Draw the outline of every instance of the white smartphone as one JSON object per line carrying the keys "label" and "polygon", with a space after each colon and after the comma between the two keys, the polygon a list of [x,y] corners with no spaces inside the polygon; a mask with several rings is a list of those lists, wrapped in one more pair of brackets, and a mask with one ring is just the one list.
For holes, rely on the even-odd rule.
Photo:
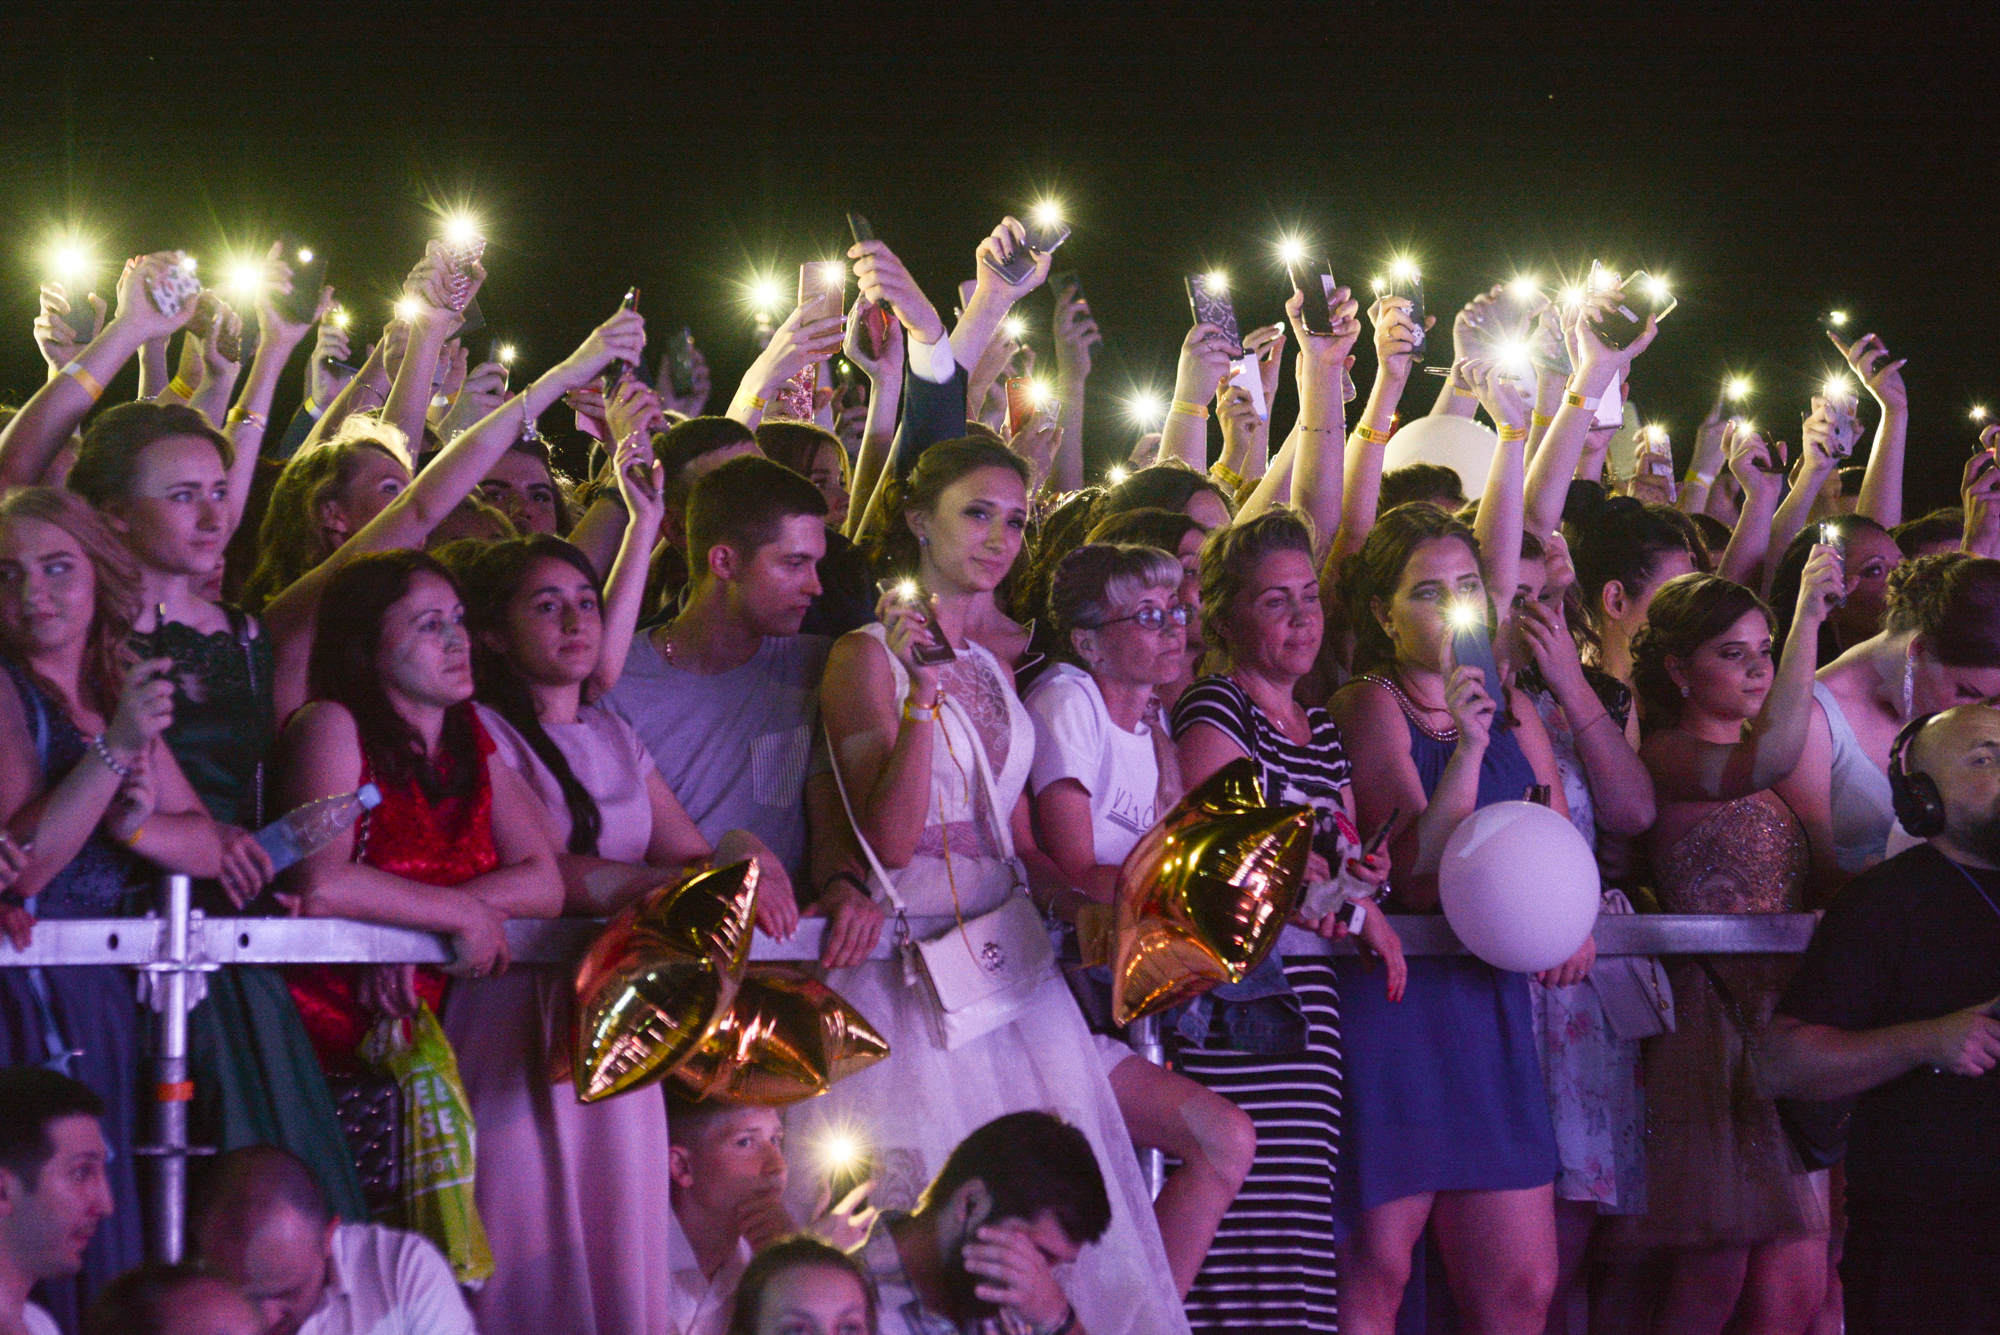
{"label": "white smartphone", "polygon": [[1260,420],[1269,421],[1269,406],[1264,397],[1261,374],[1256,354],[1251,353],[1230,363],[1231,371],[1228,383],[1245,389],[1249,393]]}
{"label": "white smartphone", "polygon": [[1596,410],[1595,425],[1599,427],[1620,427],[1626,418],[1624,412],[1625,404],[1622,389],[1623,371],[1621,370],[1604,390]]}

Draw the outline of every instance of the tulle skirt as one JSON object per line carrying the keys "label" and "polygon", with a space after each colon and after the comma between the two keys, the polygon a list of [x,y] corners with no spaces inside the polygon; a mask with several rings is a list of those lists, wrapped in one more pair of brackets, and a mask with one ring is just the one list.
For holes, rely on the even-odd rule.
{"label": "tulle skirt", "polygon": [[[828,1093],[787,1110],[788,1196],[796,1217],[807,1217],[822,1195],[828,1175],[818,1152],[831,1131],[851,1134],[875,1159],[873,1203],[883,1209],[909,1210],[956,1145],[970,1132],[1003,1114],[1032,1109],[1049,1111],[1084,1132],[1093,1146],[1112,1205],[1112,1223],[1102,1239],[1086,1247],[1065,1284],[1083,1325],[1095,1335],[1184,1335],[1189,1329],[1164,1252],[1150,1196],[1096,1044],[1063,980],[1051,972],[1023,1017],[951,1051],[936,1045],[927,988],[906,986],[900,958],[829,971],[825,979],[891,1043],[891,1057],[836,1084]],[[952,864],[960,901],[968,917],[997,907],[1015,880],[1010,862],[955,857]],[[946,885],[941,861],[919,855],[897,880],[915,914],[936,912],[924,887]]]}

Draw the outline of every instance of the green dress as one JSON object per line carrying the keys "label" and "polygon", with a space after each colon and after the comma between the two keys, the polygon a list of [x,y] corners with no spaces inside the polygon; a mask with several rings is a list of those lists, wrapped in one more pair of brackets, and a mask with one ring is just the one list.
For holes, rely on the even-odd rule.
{"label": "green dress", "polygon": [[[189,1052],[195,1091],[190,1139],[226,1151],[252,1144],[277,1144],[312,1167],[337,1215],[364,1223],[369,1217],[350,1145],[337,1118],[322,1072],[285,983],[276,969],[235,965],[207,974],[208,996],[190,1015]],[[174,721],[164,738],[194,790],[217,821],[254,829],[268,818],[261,810],[261,766],[275,736],[271,643],[266,636],[249,637],[247,615],[227,608],[233,629],[206,635],[178,621],[130,638],[130,647],[142,658],[171,658],[175,664]],[[210,912],[237,913],[211,884],[197,895]]]}

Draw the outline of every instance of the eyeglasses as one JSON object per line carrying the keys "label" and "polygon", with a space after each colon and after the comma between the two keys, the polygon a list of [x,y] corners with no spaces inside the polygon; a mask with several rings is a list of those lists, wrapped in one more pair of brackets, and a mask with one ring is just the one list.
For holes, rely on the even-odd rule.
{"label": "eyeglasses", "polygon": [[1101,629],[1127,621],[1135,622],[1148,631],[1159,631],[1169,621],[1180,627],[1187,626],[1191,618],[1191,609],[1184,604],[1176,604],[1168,609],[1151,604],[1130,615],[1104,621],[1084,629]]}

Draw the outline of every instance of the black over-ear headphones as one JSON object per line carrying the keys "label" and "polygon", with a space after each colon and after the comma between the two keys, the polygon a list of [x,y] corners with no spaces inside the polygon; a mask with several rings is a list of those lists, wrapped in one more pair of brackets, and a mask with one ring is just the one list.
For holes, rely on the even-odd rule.
{"label": "black over-ear headphones", "polygon": [[1944,832],[1947,823],[1943,798],[1934,779],[1927,774],[1908,769],[1908,753],[1916,737],[1936,715],[1926,714],[1913,719],[1901,729],[1894,740],[1888,758],[1888,774],[1894,812],[1906,832],[1915,839],[1929,839]]}

